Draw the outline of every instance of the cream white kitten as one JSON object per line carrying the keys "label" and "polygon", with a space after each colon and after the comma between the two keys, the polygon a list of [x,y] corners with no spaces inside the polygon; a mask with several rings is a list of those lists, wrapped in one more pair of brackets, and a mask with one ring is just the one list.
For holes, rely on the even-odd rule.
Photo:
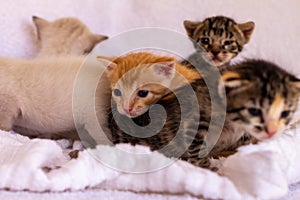
{"label": "cream white kitten", "polygon": [[[81,119],[76,121],[77,125],[84,127],[94,138],[98,143],[104,138],[94,127],[95,125],[93,119],[89,120],[93,115],[94,110],[87,109],[87,105],[94,101],[97,112],[97,117],[102,128],[107,120],[103,119],[105,112],[105,106],[110,105],[110,94],[109,85],[104,78],[98,84],[98,75],[104,71],[106,67],[95,61],[88,60],[84,62],[90,66],[83,72],[81,66],[84,61],[84,57],[59,57],[55,59],[39,58],[32,60],[22,60],[7,58],[0,58],[0,129],[8,131],[11,130],[33,130],[27,134],[49,135],[57,133],[67,134],[75,129],[72,106],[73,98],[73,93],[75,81],[80,78],[78,73],[80,69],[82,82],[76,82],[81,85],[83,90],[77,91],[77,98],[86,98],[75,105],[75,111],[81,115]],[[95,80],[98,85],[94,86]]]}
{"label": "cream white kitten", "polygon": [[87,54],[92,51],[95,45],[108,38],[107,36],[98,34],[94,34],[90,31],[86,25],[82,23],[79,19],[71,17],[61,18],[51,22],[36,16],[33,16],[33,21],[36,27],[37,33],[37,37],[40,44],[40,50],[37,57],[47,56],[70,55],[82,55]]}

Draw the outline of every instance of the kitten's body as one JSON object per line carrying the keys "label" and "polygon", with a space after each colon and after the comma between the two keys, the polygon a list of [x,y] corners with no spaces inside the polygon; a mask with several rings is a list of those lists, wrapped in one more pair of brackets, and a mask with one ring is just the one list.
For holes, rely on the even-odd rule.
{"label": "kitten's body", "polygon": [[[262,61],[247,61],[231,67],[223,72],[222,79],[223,79],[227,95],[227,112],[226,116],[222,113],[214,113],[215,117],[215,121],[210,125],[213,130],[219,126],[223,116],[225,117],[225,121],[221,135],[213,149],[203,158],[198,157],[201,150],[205,149],[207,133],[211,117],[211,109],[212,103],[221,109],[215,109],[221,111],[226,106],[222,102],[223,95],[217,95],[215,90],[212,94],[215,95],[215,102],[211,102],[210,95],[204,80],[200,79],[192,85],[197,96],[200,109],[200,120],[198,121],[196,116],[192,109],[187,109],[183,112],[190,118],[183,120],[183,129],[179,130],[181,119],[180,106],[176,98],[163,99],[157,102],[166,109],[167,117],[166,121],[162,129],[152,137],[146,138],[133,137],[132,132],[135,135],[142,134],[133,126],[127,125],[127,130],[130,129],[130,136],[121,130],[111,115],[109,119],[113,122],[110,125],[114,143],[125,142],[133,144],[140,144],[149,146],[153,150],[159,150],[168,156],[176,156],[178,152],[182,152],[188,148],[183,154],[181,158],[199,166],[205,167],[209,166],[208,157],[222,155],[227,152],[232,152],[240,145],[250,142],[248,133],[260,140],[265,140],[280,132],[289,121],[296,109],[299,92],[299,80],[270,63]],[[141,126],[145,126],[151,122],[149,115],[150,114],[146,113],[133,119],[135,123]],[[188,104],[193,94],[186,92],[186,85],[179,89],[175,95],[182,97]],[[213,88],[213,86],[219,85],[213,82],[219,80],[211,80],[210,84],[210,91],[219,89]],[[196,126],[198,132],[195,138],[191,138],[193,132]],[[127,117],[120,115],[117,111],[114,115],[122,118]],[[255,112],[261,113],[261,116],[252,116]],[[172,144],[167,150],[162,148],[169,144]],[[181,133],[177,139],[173,141],[176,134]],[[153,119],[157,124],[162,119]],[[290,112],[285,117],[287,109]],[[193,140],[190,146],[187,144]],[[261,111],[254,111],[258,109]]]}
{"label": "kitten's body", "polygon": [[[1,58],[2,61],[9,65],[24,65],[25,73],[37,76],[45,70],[45,74],[41,74],[40,77],[44,79],[40,87],[41,90],[50,88],[58,92],[59,86],[55,83],[52,87],[51,85],[57,79],[57,76],[61,76],[60,84],[62,85],[60,89],[70,84],[70,80],[63,81],[63,72],[68,73],[67,66],[73,67],[69,75],[66,75],[66,78],[71,77],[78,71],[79,67],[83,61],[83,57],[79,57],[92,51],[95,45],[108,38],[107,36],[91,33],[87,26],[80,21],[79,19],[70,17],[61,18],[51,22],[33,15],[33,21],[36,27],[37,33],[37,41],[39,41],[40,49],[35,60],[29,62],[18,60]],[[21,120],[20,125],[14,125],[13,129],[17,132],[23,135],[46,138],[67,138],[78,139],[77,132],[72,124],[73,130],[62,131],[59,127],[63,127],[64,117],[59,115],[70,111],[71,102],[62,101],[51,97],[48,101],[44,101],[34,102],[40,97],[38,96],[33,99],[32,104],[35,111],[35,105],[42,105],[50,102],[63,108],[65,103],[68,108],[60,110],[55,108],[51,111],[55,110],[59,112],[52,112],[51,114],[62,118],[58,125],[58,130],[63,132],[57,132],[52,129],[54,127],[51,120],[48,122],[43,122],[47,117],[51,119],[55,116],[47,116],[48,114],[44,115],[46,118],[41,117],[37,122],[42,124],[42,127],[37,127],[24,119]],[[23,76],[19,79],[29,79],[26,81],[34,81],[33,77],[28,76]],[[54,60],[60,57],[57,66]],[[49,105],[44,105],[46,109],[52,107]],[[71,92],[70,88],[64,88],[68,91]],[[29,106],[30,102],[26,102],[25,105]],[[61,93],[65,96],[65,95],[69,96],[70,94]],[[53,127],[48,130],[47,126]],[[41,69],[42,66],[47,66],[43,69]],[[52,122],[57,123],[57,119]],[[35,117],[30,115],[29,118]],[[65,122],[66,125],[71,123]],[[50,69],[52,65],[54,69]],[[55,69],[57,73],[53,73]],[[67,119],[71,119],[69,115]],[[41,132],[37,131],[41,129]],[[70,100],[68,97],[66,99]],[[43,110],[43,108],[38,109]]]}
{"label": "kitten's body", "polygon": [[[0,129],[8,131],[12,129],[23,134],[34,136],[57,134],[62,135],[70,133],[75,130],[75,126],[73,117],[72,106],[74,84],[80,68],[84,61],[84,57],[59,57],[61,58],[51,59],[43,58],[31,60],[21,60],[4,58],[0,58]],[[96,96],[103,96],[110,89],[103,90],[99,87],[96,91]],[[87,82],[92,76],[97,76],[92,69],[85,74]],[[109,105],[109,101],[104,103],[100,101],[105,99],[101,98],[96,104],[96,107],[100,105]],[[86,110],[83,104],[82,112],[83,116]],[[98,62],[94,67],[101,68],[101,66]],[[105,121],[100,114],[98,119]],[[102,72],[106,69],[102,66]],[[102,86],[108,86],[107,83]],[[101,110],[103,107],[96,109]]]}
{"label": "kitten's body", "polygon": [[[199,57],[203,57],[205,59],[201,62],[208,62],[218,67],[219,68],[223,68],[227,66],[231,59],[238,55],[242,50],[244,45],[248,43],[251,37],[252,33],[254,29],[254,22],[249,22],[238,24],[232,19],[227,17],[221,16],[217,16],[215,17],[210,17],[201,22],[196,22],[185,20],[184,24],[187,34],[192,40],[194,44],[196,50],[195,54],[199,54]],[[191,67],[192,67],[189,63],[185,61],[184,63]]]}
{"label": "kitten's body", "polygon": [[72,55],[82,55],[87,54],[92,51],[95,45],[108,38],[107,36],[96,34],[91,33],[87,26],[80,21],[79,19],[70,17],[62,18],[56,20],[52,22],[50,22],[44,19],[34,16],[33,20],[37,30],[37,38],[40,43],[40,49],[37,57],[61,56]]}

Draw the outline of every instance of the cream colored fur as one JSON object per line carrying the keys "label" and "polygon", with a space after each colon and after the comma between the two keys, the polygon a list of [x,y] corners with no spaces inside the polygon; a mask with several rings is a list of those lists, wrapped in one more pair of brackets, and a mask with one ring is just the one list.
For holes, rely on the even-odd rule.
{"label": "cream colored fur", "polygon": [[34,16],[33,21],[36,27],[38,40],[40,43],[40,50],[37,56],[40,57],[46,56],[71,55],[83,55],[91,52],[95,45],[108,38],[107,36],[92,33],[85,24],[82,23],[79,19],[70,17],[62,18],[56,20],[52,22],[50,22],[44,19]]}
{"label": "cream colored fur", "polygon": [[[73,87],[82,63],[85,59],[82,57],[62,57],[55,59],[35,59],[30,61],[4,58],[0,58],[0,129],[8,131],[12,129],[15,125],[23,128],[32,130],[41,134],[49,134],[61,132],[65,132],[75,130],[75,126],[73,118],[72,103]],[[104,71],[104,66],[97,62],[88,62],[89,65],[94,65],[83,73],[84,79],[88,84],[90,79],[94,79],[98,76],[93,69],[97,69],[99,73]],[[96,109],[100,110],[104,108],[99,105],[111,105],[103,100],[102,96],[110,97],[109,89],[103,89],[98,86],[97,92],[92,94],[97,96]],[[80,105],[75,109],[83,115],[80,123],[86,125],[91,120],[87,117],[91,116],[85,105]],[[102,124],[106,122],[102,118],[103,112],[97,112],[98,119]],[[104,82],[102,84],[104,87],[109,85]],[[109,94],[105,95],[107,91]]]}

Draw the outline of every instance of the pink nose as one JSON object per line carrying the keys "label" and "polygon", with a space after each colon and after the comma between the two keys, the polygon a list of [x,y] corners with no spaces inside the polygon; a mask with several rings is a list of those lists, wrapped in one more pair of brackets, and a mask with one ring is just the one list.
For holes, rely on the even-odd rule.
{"label": "pink nose", "polygon": [[269,137],[273,137],[271,136],[276,135],[274,134],[278,131],[274,130],[270,131],[268,129],[267,133]]}
{"label": "pink nose", "polygon": [[131,106],[130,108],[126,108],[124,109],[126,113],[130,114],[132,112],[133,108]]}

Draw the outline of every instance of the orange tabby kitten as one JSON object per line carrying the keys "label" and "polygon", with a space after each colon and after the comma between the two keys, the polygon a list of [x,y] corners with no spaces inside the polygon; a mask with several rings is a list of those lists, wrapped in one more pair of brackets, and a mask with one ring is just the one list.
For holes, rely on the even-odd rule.
{"label": "orange tabby kitten", "polygon": [[199,73],[194,70],[189,69],[184,66],[177,63],[175,59],[176,58],[164,56],[157,56],[153,54],[141,52],[142,53],[134,53],[114,59],[112,64],[110,64],[106,71],[108,77],[110,81],[110,85],[112,90],[112,97],[117,106],[118,112],[131,118],[137,117],[143,114],[148,110],[150,105],[151,105],[164,96],[170,93],[170,89],[173,90],[189,83],[193,82],[201,77]]}
{"label": "orange tabby kitten", "polygon": [[117,106],[119,113],[127,116],[133,118],[141,115],[147,111],[151,105],[169,93],[170,91],[189,83],[193,82],[201,77],[199,73],[194,70],[189,69],[184,66],[177,63],[174,57],[159,56],[149,53],[142,52],[140,53],[134,53],[121,57],[116,58],[108,67],[106,71],[108,77],[110,81],[110,86],[112,90],[112,97]]}

